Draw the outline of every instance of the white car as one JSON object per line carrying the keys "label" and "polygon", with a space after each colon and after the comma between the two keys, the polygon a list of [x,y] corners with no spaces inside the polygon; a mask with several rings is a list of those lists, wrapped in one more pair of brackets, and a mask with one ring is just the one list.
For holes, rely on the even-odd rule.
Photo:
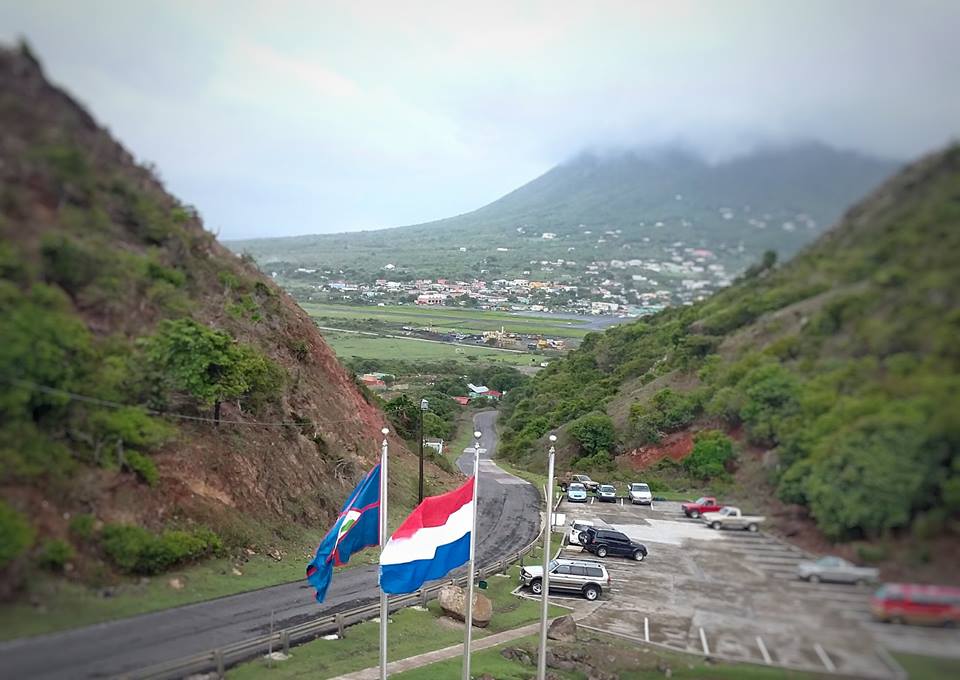
{"label": "white car", "polygon": [[631,483],[629,487],[629,495],[632,504],[643,504],[652,505],[653,499],[652,493],[648,485],[644,483]]}
{"label": "white car", "polygon": [[580,545],[579,536],[581,531],[585,530],[588,527],[596,526],[594,522],[589,520],[576,520],[570,525],[568,533],[568,544],[573,545]]}

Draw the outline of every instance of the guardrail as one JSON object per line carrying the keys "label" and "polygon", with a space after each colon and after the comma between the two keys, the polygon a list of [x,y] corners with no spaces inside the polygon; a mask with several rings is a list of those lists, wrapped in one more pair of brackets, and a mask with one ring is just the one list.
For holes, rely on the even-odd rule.
{"label": "guardrail", "polygon": [[[132,680],[169,680],[202,673],[216,672],[218,678],[223,678],[227,667],[273,650],[288,653],[291,645],[298,644],[335,633],[342,638],[346,627],[371,619],[379,615],[379,601],[333,614],[323,616],[308,622],[282,629],[274,633],[231,644],[192,656],[154,665],[120,676]],[[421,589],[416,593],[388,598],[388,610],[392,613],[406,607],[417,605],[425,606],[428,601],[436,598],[443,587],[450,585],[466,586],[468,577],[464,575]],[[515,553],[477,570],[476,575],[481,578],[498,573],[504,573],[514,564],[533,551],[542,538],[542,526],[541,531],[533,541]]]}

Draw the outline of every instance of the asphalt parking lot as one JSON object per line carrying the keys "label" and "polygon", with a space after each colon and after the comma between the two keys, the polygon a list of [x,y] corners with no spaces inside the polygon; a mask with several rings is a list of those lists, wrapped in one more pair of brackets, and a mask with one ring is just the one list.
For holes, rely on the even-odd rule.
{"label": "asphalt parking lot", "polygon": [[[869,598],[873,588],[798,581],[794,571],[797,563],[810,557],[796,547],[767,534],[732,530],[715,531],[696,520],[685,518],[677,502],[655,502],[652,507],[592,501],[583,505],[562,502],[557,512],[566,514],[566,525],[576,519],[587,519],[620,531],[647,545],[650,554],[641,564],[624,558],[607,557],[603,561],[612,578],[612,587],[603,597],[603,605],[582,620],[583,624],[636,639],[650,641],[690,652],[822,672],[834,672],[857,677],[884,678],[903,677],[887,650],[946,656],[960,656],[960,631],[873,623],[870,617]],[[563,546],[561,557],[599,559],[575,546]],[[577,607],[580,598],[550,595],[567,605]]]}

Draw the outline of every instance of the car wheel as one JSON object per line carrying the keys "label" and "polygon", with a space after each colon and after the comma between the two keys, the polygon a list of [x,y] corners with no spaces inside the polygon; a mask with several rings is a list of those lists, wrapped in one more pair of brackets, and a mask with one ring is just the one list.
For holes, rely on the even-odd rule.
{"label": "car wheel", "polygon": [[691,511],[690,516],[695,519],[698,519],[700,516],[700,512],[696,510],[692,510],[694,511]]}
{"label": "car wheel", "polygon": [[578,536],[577,540],[580,545],[586,545],[587,541],[587,537],[582,533],[581,532]]}
{"label": "car wheel", "polygon": [[819,575],[815,574],[811,574],[808,578],[808,582],[816,584],[821,582],[821,578]]}
{"label": "car wheel", "polygon": [[596,555],[601,558],[602,558],[606,557],[607,553],[607,548],[604,546],[599,546],[596,551]]}
{"label": "car wheel", "polygon": [[758,530],[758,526],[752,523],[747,526],[747,530],[752,533],[756,533]]}
{"label": "car wheel", "polygon": [[645,555],[642,551],[638,550],[636,550],[633,555],[634,560],[639,562],[644,560],[645,556]]}
{"label": "car wheel", "polygon": [[721,524],[719,521],[715,521],[710,524],[711,528],[715,530],[719,530],[721,528]]}
{"label": "car wheel", "polygon": [[594,601],[599,597],[600,593],[599,588],[594,585],[588,585],[583,587],[582,593],[585,599],[589,601]]}
{"label": "car wheel", "polygon": [[537,580],[532,581],[530,585],[531,592],[536,595],[542,594],[543,587],[542,586],[542,581],[539,579],[535,579]]}

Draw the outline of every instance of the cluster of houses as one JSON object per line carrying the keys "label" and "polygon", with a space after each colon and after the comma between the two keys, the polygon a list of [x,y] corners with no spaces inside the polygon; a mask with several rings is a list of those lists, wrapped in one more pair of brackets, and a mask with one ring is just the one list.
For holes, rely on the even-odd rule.
{"label": "cluster of houses", "polygon": [[[402,392],[410,388],[408,384],[393,383],[394,376],[388,373],[372,372],[357,375],[358,380],[365,386],[373,391],[380,392],[389,390],[397,392]],[[468,395],[452,397],[454,401],[463,406],[467,406],[472,402],[483,402],[498,401],[504,396],[503,392],[491,389],[487,386],[468,383]]]}

